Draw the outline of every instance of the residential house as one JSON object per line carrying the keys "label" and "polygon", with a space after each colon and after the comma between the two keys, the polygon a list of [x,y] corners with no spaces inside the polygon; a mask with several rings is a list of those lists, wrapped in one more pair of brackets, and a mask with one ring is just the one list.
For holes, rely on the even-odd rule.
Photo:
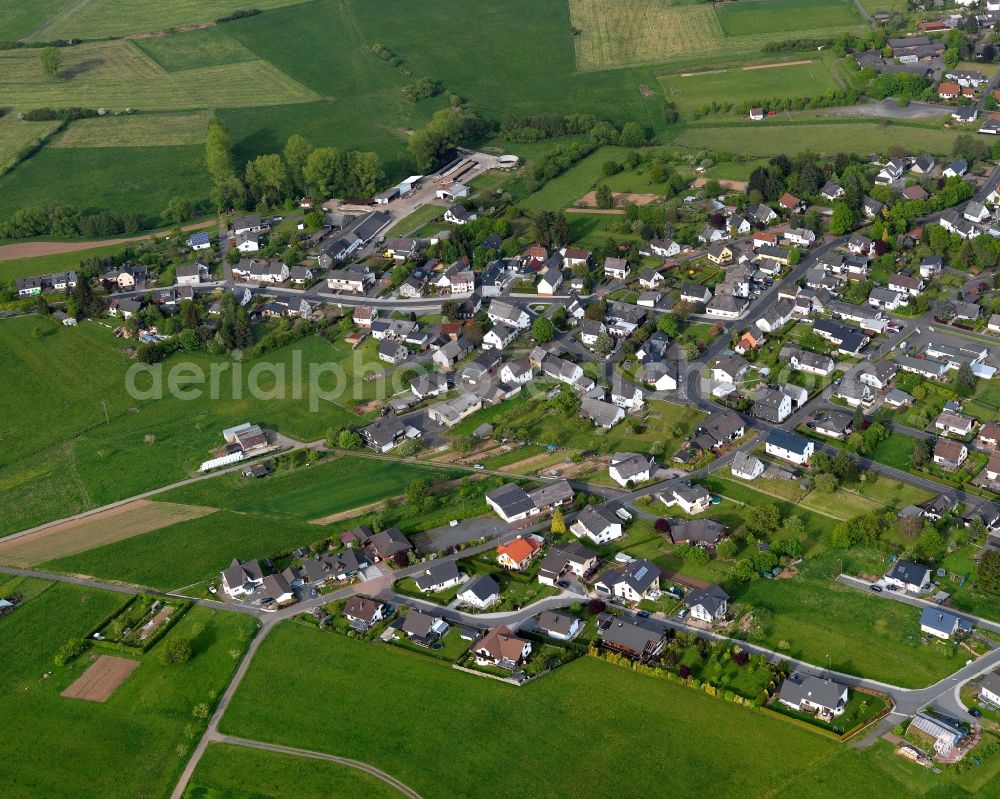
{"label": "residential house", "polygon": [[604,274],[607,279],[625,280],[628,277],[630,269],[628,262],[624,259],[615,257],[609,257],[605,259],[604,268]]}
{"label": "residential house", "polygon": [[264,579],[264,574],[257,560],[245,562],[234,558],[229,567],[221,572],[221,586],[225,594],[235,599],[240,598],[252,593],[263,585]]}
{"label": "residential house", "polygon": [[703,589],[694,589],[688,592],[684,599],[684,604],[692,618],[708,623],[725,620],[728,609],[729,596],[719,585],[712,584]]}
{"label": "residential house", "polygon": [[709,448],[713,449],[740,438],[745,434],[745,424],[740,416],[731,411],[715,411],[702,422],[697,431],[700,436],[708,436],[710,443]]}
{"label": "residential house", "polygon": [[806,203],[802,200],[787,192],[779,198],[778,203],[782,209],[789,213],[803,213],[806,209]]}
{"label": "residential house", "polygon": [[665,645],[665,636],[663,632],[642,626],[632,621],[618,617],[608,617],[600,629],[600,633],[603,645],[608,649],[622,653],[632,658],[644,661],[659,655]]}
{"label": "residential house", "polygon": [[404,362],[409,356],[409,350],[404,346],[396,342],[385,339],[380,342],[378,349],[378,356],[381,361],[394,365]]}
{"label": "residential house", "polygon": [[762,461],[756,457],[748,453],[738,450],[735,454],[730,466],[732,475],[741,479],[749,481],[754,480],[764,472],[764,465]]}
{"label": "residential house", "polygon": [[572,640],[579,632],[583,625],[579,618],[552,611],[543,611],[538,617],[536,624],[539,630],[549,637],[557,640],[566,641]]}
{"label": "residential house", "polygon": [[970,435],[976,423],[975,419],[960,413],[949,411],[943,411],[935,421],[935,428],[947,434],[963,437]]}
{"label": "residential house", "polygon": [[659,257],[666,258],[672,257],[678,255],[681,251],[681,247],[674,240],[668,240],[654,239],[649,241],[649,250],[651,254]]}
{"label": "residential house", "polygon": [[652,269],[644,269],[640,274],[640,285],[643,289],[650,290],[658,289],[665,281],[664,275]]}
{"label": "residential house", "polygon": [[444,221],[461,226],[477,219],[477,212],[468,210],[464,205],[456,204],[449,207],[444,214]]}
{"label": "residential house", "polygon": [[957,635],[966,633],[971,631],[973,625],[967,620],[959,617],[938,607],[932,607],[928,606],[923,609],[920,620],[920,626],[922,632],[940,639],[947,640]]}
{"label": "residential house", "polygon": [[554,295],[563,281],[563,277],[561,271],[554,267],[548,267],[540,276],[536,288],[537,293],[541,295]]}
{"label": "residential house", "polygon": [[636,602],[659,595],[659,582],[662,572],[656,565],[646,559],[636,559],[627,564],[609,569],[595,582],[595,587],[598,592],[631,602]]}
{"label": "residential house", "polygon": [[378,452],[385,453],[389,451],[399,444],[406,435],[406,429],[400,420],[396,416],[390,415],[378,419],[361,429],[361,434],[368,446]]}
{"label": "residential house", "polygon": [[735,385],[739,384],[746,374],[750,365],[745,359],[737,355],[729,355],[718,359],[712,371],[712,380],[719,383],[730,383]]}
{"label": "residential house", "polygon": [[641,389],[631,384],[624,381],[617,373],[612,380],[612,386],[610,394],[610,398],[612,403],[628,411],[633,411],[641,409],[644,405],[643,393]]}
{"label": "residential house", "polygon": [[814,453],[815,446],[813,442],[798,435],[781,430],[772,430],[767,437],[765,445],[766,454],[800,465],[806,465]]}
{"label": "residential house", "polygon": [[726,529],[724,525],[712,519],[688,519],[672,518],[668,520],[670,540],[675,544],[690,544],[711,550],[718,544],[725,535]]}
{"label": "residential house", "polygon": [[783,239],[793,245],[806,248],[810,247],[815,243],[816,235],[813,231],[805,228],[790,228],[782,234]]}
{"label": "residential house", "polygon": [[938,465],[948,470],[954,471],[958,469],[966,459],[968,455],[968,449],[963,443],[945,438],[939,438],[935,446],[933,453],[933,462]]}
{"label": "residential house", "polygon": [[1000,707],[1000,675],[995,672],[990,672],[984,679],[980,686],[979,696],[980,700],[996,707]]}
{"label": "residential house", "polygon": [[600,400],[585,398],[581,402],[580,413],[581,417],[590,421],[600,428],[609,429],[624,419],[625,413],[624,409],[617,405]]}
{"label": "residential house", "polygon": [[473,645],[471,649],[478,664],[498,667],[512,672],[518,669],[529,656],[532,649],[531,643],[517,636],[506,625],[502,625],[489,632]]}
{"label": "residential house", "polygon": [[587,505],[571,526],[570,531],[579,538],[588,537],[594,544],[603,545],[623,537],[623,526],[620,519],[611,511],[604,506],[593,506]]}
{"label": "residential house", "polygon": [[782,682],[779,693],[779,702],[795,710],[830,718],[843,714],[848,701],[848,688],[832,680],[795,672]]}
{"label": "residential house", "polygon": [[526,310],[512,304],[494,299],[490,303],[487,314],[491,322],[495,324],[503,324],[521,330],[529,327],[532,319]]}
{"label": "residential house", "polygon": [[414,582],[418,590],[424,593],[438,593],[459,584],[465,580],[466,576],[460,572],[454,560],[449,559],[432,563],[422,572],[413,576]]}
{"label": "residential house", "polygon": [[482,342],[483,349],[503,349],[516,339],[520,333],[519,329],[511,327],[501,323],[497,323],[484,335]]}
{"label": "residential house", "polygon": [[490,574],[482,574],[468,581],[455,597],[460,603],[481,610],[487,609],[500,600],[500,586],[496,579]]}
{"label": "residential house", "polygon": [[702,305],[708,302],[712,297],[712,291],[707,287],[699,284],[687,282],[683,284],[680,290],[680,300],[698,305]]}
{"label": "residential house", "polygon": [[700,485],[694,485],[686,481],[679,481],[660,494],[661,501],[669,507],[675,504],[688,514],[693,515],[703,512],[711,506],[711,495],[705,487]]}
{"label": "residential house", "polygon": [[568,573],[582,579],[596,568],[599,560],[597,553],[574,541],[553,545],[540,563],[538,573],[538,579],[540,583],[548,585],[555,585],[564,574]]}
{"label": "residential house", "polygon": [[386,615],[386,608],[385,604],[377,600],[360,595],[354,595],[347,600],[344,609],[344,615],[354,628],[360,628],[362,632],[367,631],[372,626],[385,619]]}
{"label": "residential house", "polygon": [[650,458],[642,454],[630,453],[617,453],[612,455],[609,467],[609,474],[613,480],[621,486],[626,487],[630,484],[635,485],[643,483],[651,479],[652,462]]}
{"label": "residential house", "polygon": [[517,571],[523,571],[541,551],[541,542],[534,536],[524,537],[519,535],[510,542],[498,545],[496,551],[498,564],[507,569]]}
{"label": "residential house", "polygon": [[440,640],[449,631],[449,625],[442,618],[414,609],[410,609],[404,619],[400,628],[410,641],[422,646],[428,647]]}
{"label": "residential house", "polygon": [[792,398],[785,392],[765,387],[758,390],[751,412],[756,417],[775,424],[780,424],[792,414]]}
{"label": "residential house", "polygon": [[923,593],[931,588],[931,569],[925,565],[904,559],[897,559],[883,578],[884,583],[914,593]]}
{"label": "residential house", "polygon": [[773,333],[780,329],[791,320],[794,314],[795,306],[789,299],[780,299],[770,307],[766,313],[760,318],[755,323],[758,329],[766,333]]}

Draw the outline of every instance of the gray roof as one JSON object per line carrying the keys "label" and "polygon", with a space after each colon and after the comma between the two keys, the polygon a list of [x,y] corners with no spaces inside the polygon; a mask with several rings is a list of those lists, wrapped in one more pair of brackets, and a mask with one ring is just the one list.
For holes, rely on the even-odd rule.
{"label": "gray roof", "polygon": [[801,436],[781,430],[772,430],[768,435],[766,441],[772,445],[788,451],[804,454],[810,441]]}
{"label": "gray roof", "polygon": [[462,593],[470,592],[481,601],[485,601],[491,597],[500,593],[500,586],[496,579],[490,574],[482,574],[469,581],[462,590]]}
{"label": "gray roof", "polygon": [[424,572],[415,576],[414,581],[418,588],[422,590],[428,590],[439,584],[452,580],[456,580],[460,577],[460,573],[454,559],[434,563],[427,568]]}
{"label": "gray roof", "polygon": [[964,627],[963,620],[957,616],[940,608],[928,606],[924,608],[920,620],[921,627],[927,627],[931,629],[950,636],[960,625]]}
{"label": "gray roof", "polygon": [[645,559],[638,559],[632,561],[624,567],[615,567],[604,574],[599,581],[610,589],[615,585],[624,583],[637,593],[643,594],[658,580],[662,573],[656,565]]}
{"label": "gray roof", "polygon": [[539,628],[544,631],[566,636],[570,634],[575,618],[564,614],[551,611],[544,611],[539,615],[537,623]]}
{"label": "gray roof", "polygon": [[648,652],[653,653],[663,642],[663,633],[642,627],[633,622],[615,618],[601,634],[603,640],[608,644],[639,653]]}
{"label": "gray roof", "polygon": [[587,532],[595,535],[599,535],[610,525],[621,525],[620,520],[605,506],[594,506],[588,505],[580,514],[577,521]]}
{"label": "gray roof", "polygon": [[730,597],[719,585],[712,584],[703,589],[695,590],[688,593],[683,602],[687,608],[691,608],[700,605],[711,614],[714,615],[727,603]]}
{"label": "gray roof", "polygon": [[916,585],[921,585],[930,571],[929,567],[923,565],[910,560],[902,559],[898,559],[891,567],[886,576],[890,578],[899,580],[905,583]]}
{"label": "gray roof", "polygon": [[805,700],[815,705],[834,710],[841,706],[846,687],[831,680],[794,672],[781,684],[780,697],[782,701],[797,707]]}
{"label": "gray roof", "polygon": [[505,516],[509,517],[535,509],[535,504],[531,497],[521,487],[514,483],[510,483],[487,492],[485,496],[501,508]]}

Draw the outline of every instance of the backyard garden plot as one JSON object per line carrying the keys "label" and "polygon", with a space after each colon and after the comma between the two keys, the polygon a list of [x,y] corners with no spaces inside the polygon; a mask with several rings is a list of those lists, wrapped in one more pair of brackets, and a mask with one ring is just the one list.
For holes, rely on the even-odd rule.
{"label": "backyard garden plot", "polygon": [[18,109],[69,106],[124,108],[133,107],[148,110],[165,110],[241,106],[247,103],[247,86],[253,86],[253,104],[262,105],[315,101],[319,98],[268,62],[260,60],[190,69],[171,73],[164,70],[129,40],[90,43],[61,49],[63,64],[57,79],[43,73],[36,49],[19,49],[0,52],[0,93],[5,103]]}
{"label": "backyard garden plot", "polygon": [[52,146],[58,148],[99,148],[173,146],[180,145],[203,145],[211,113],[207,111],[200,112],[110,116],[78,120],[72,123],[67,130],[53,140]]}
{"label": "backyard garden plot", "polygon": [[[158,32],[173,28],[212,22],[221,17],[249,6],[242,0],[152,0],[140,3],[123,3],[118,0],[78,0],[69,4],[59,13],[55,14],[33,32],[30,38],[36,41],[76,38],[90,39],[125,36],[131,34]],[[252,7],[263,11],[303,2],[305,0],[253,0]]]}
{"label": "backyard garden plot", "polygon": [[145,500],[136,500],[120,506],[92,514],[83,518],[63,522],[26,535],[0,542],[0,562],[16,566],[25,567],[40,562],[66,556],[215,512],[215,508]]}
{"label": "backyard garden plot", "polygon": [[60,694],[64,697],[99,702],[105,702],[141,663],[136,660],[101,654],[82,675]]}

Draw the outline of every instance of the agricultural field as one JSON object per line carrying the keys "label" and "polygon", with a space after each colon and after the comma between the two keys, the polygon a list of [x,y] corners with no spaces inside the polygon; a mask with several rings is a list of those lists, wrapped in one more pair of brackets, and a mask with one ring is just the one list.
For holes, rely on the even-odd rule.
{"label": "agricultural field", "polygon": [[287,795],[290,785],[294,784],[295,796],[299,799],[331,799],[331,787],[335,785],[336,799],[398,799],[400,793],[383,782],[360,771],[332,763],[290,755],[225,744],[211,743],[197,766],[183,799],[245,799],[250,791],[255,799],[278,799]]}
{"label": "agricultural field", "polygon": [[178,72],[190,69],[241,63],[258,59],[257,55],[236,39],[227,35],[222,31],[211,28],[205,28],[168,36],[134,39],[134,43],[147,55],[167,72]]}
{"label": "agricultural field", "polygon": [[20,537],[0,541],[0,563],[22,567],[83,551],[212,513],[214,508],[163,502],[154,503],[147,500],[135,500],[126,504],[98,512],[84,518],[66,521]]}
{"label": "agricultural field", "polygon": [[50,255],[37,256],[0,261],[0,281],[13,281],[20,277],[38,275],[61,271],[72,270],[78,267],[81,260],[92,256],[97,257],[103,257],[117,253],[124,249],[125,243],[95,247],[87,247],[83,244],[84,249]]}
{"label": "agricultural field", "polygon": [[[673,101],[681,112],[694,111],[713,102],[734,104],[734,113],[740,114],[742,101],[783,97],[815,97],[840,87],[836,70],[838,66],[832,56],[776,63],[768,67],[736,68],[698,73],[680,73],[660,76],[659,81],[665,98]],[[751,0],[749,7],[762,0]]]}
{"label": "agricultural field", "polygon": [[184,145],[203,145],[211,115],[209,111],[197,112],[111,116],[78,120],[71,124],[67,130],[54,139],[52,146],[56,148],[106,148],[177,146]]}
{"label": "agricultural field", "polygon": [[[0,713],[4,718],[29,720],[6,740],[4,796],[16,799],[64,795],[69,785],[75,798],[114,799],[168,795],[181,770],[205,720],[192,712],[202,703],[210,709],[232,673],[256,626],[255,620],[236,614],[221,614],[194,607],[145,655],[128,655],[142,662],[105,702],[85,701],[59,695],[87,669],[101,649],[91,648],[66,666],[54,666],[54,656],[68,639],[86,635],[126,601],[123,595],[54,583],[49,588],[0,621],[0,647],[4,652],[5,679],[0,687]],[[185,665],[167,665],[160,662],[159,651],[172,637],[190,640],[194,657]]]}
{"label": "agricultural field", "polygon": [[44,568],[53,571],[80,574],[168,591],[189,587],[212,579],[236,557],[244,560],[268,557],[319,541],[325,536],[323,529],[306,523],[260,515],[220,511],[213,514],[180,523],[45,563]]}
{"label": "agricultural field", "polygon": [[56,121],[45,121],[33,122],[17,119],[15,115],[9,113],[0,118],[0,170],[4,170],[15,162],[19,153],[31,143],[49,136],[56,129],[60,123]]}
{"label": "agricultural field", "polygon": [[[463,795],[473,799],[501,794],[544,797],[615,792],[630,795],[709,795],[720,798],[768,795],[782,799],[815,799],[852,791],[894,799],[910,795],[889,777],[870,770],[855,752],[793,725],[707,697],[703,693],[645,677],[586,656],[521,689],[453,671],[444,663],[380,645],[352,640],[299,624],[284,623],[265,641],[220,725],[224,733],[287,744],[365,760],[395,776],[428,799],[453,796],[454,763],[462,763]],[[470,718],[486,718],[505,735],[503,763],[482,755],[481,736],[453,734],[456,729],[466,729]],[[653,727],[658,747],[671,753],[672,769],[640,767],[620,768],[623,761],[646,748]],[[336,696],[346,715],[364,714],[367,723],[347,730],[337,717],[308,710],[316,696]],[[699,730],[712,730],[713,746],[706,749],[701,735],[690,735],[693,717]],[[747,740],[768,740],[767,748],[746,747]],[[385,675],[392,675],[395,690],[384,691]],[[720,750],[728,753],[721,761],[714,753]],[[282,723],[291,714],[296,724]],[[434,707],[433,722],[425,709]]]}
{"label": "agricultural field", "polygon": [[0,0],[0,39],[11,40],[26,38],[53,16],[70,4],[72,0],[34,0],[28,4],[20,0]]}
{"label": "agricultural field", "polygon": [[164,110],[241,106],[247,103],[246,85],[254,85],[253,104],[260,105],[315,101],[317,96],[269,63],[260,59],[170,72],[164,70],[131,41],[115,40],[61,48],[63,63],[57,79],[44,74],[36,50],[19,49],[0,52],[0,90],[7,104],[21,110],[44,106],[55,107],[75,105],[94,108],[103,106],[119,110],[132,106],[144,110]]}
{"label": "agricultural field", "polygon": [[[854,4],[845,0],[754,0],[747,2],[719,4],[663,2],[659,0],[633,0],[611,4],[590,0],[570,0],[570,15],[576,34],[574,38],[577,66],[581,71],[611,69],[629,65],[701,60],[707,56],[732,60],[735,55],[761,55],[761,48],[769,41],[794,38],[794,34],[822,30],[827,35],[859,31],[865,22]],[[670,31],[672,35],[664,36],[662,31]]]}
{"label": "agricultural field", "polygon": [[247,480],[236,472],[195,483],[158,495],[157,500],[207,505],[240,512],[273,515],[304,521],[311,521],[400,495],[411,481],[420,477],[430,483],[447,480],[460,474],[457,470],[412,464],[393,462],[358,456],[338,456],[321,463],[299,468],[291,472],[279,472],[264,480]]}
{"label": "agricultural field", "polygon": [[[163,486],[189,476],[221,441],[220,430],[249,420],[304,441],[321,439],[329,428],[360,421],[356,403],[375,396],[379,381],[353,382],[373,356],[374,348],[364,349],[356,362],[346,343],[331,344],[320,337],[307,338],[265,357],[285,374],[286,400],[256,399],[247,388],[252,361],[245,364],[234,395],[230,378],[220,381],[218,401],[195,403],[166,394],[162,399],[134,399],[126,389],[126,373],[132,362],[121,350],[123,344],[103,325],[89,321],[71,330],[52,320],[28,317],[5,320],[0,327],[0,384],[14,387],[0,431],[0,446],[7,455],[0,467],[0,488],[9,504],[0,522],[0,534],[13,532]],[[309,408],[308,365],[316,362],[341,364],[341,380],[331,374],[318,380],[322,389],[337,393],[338,401],[321,400],[315,413]],[[186,353],[184,359],[207,370],[221,360],[203,353]],[[269,392],[275,388],[274,374],[261,374],[260,391]],[[79,380],[80,364],[86,364],[91,373],[84,383]],[[302,376],[294,375],[293,358],[302,357]],[[48,421],[43,425],[31,423],[42,414]],[[100,403],[107,399],[108,422]],[[180,355],[165,364],[167,372]],[[136,387],[149,388],[141,378]]]}
{"label": "agricultural field", "polygon": [[[86,0],[82,2],[62,3],[65,8],[47,19],[44,24],[34,30],[29,38],[36,41],[47,41],[72,38],[91,39],[125,36],[130,34],[158,32],[189,25],[214,22],[218,18],[246,7],[240,0],[155,0],[147,3],[123,5],[115,0]],[[298,3],[305,0],[254,0],[253,8],[264,11]]]}
{"label": "agricultural field", "polygon": [[943,129],[902,125],[884,125],[874,122],[826,122],[790,123],[785,119],[777,118],[770,121],[733,127],[690,126],[672,142],[677,146],[697,150],[717,150],[761,156],[770,156],[781,153],[797,153],[807,149],[820,154],[833,154],[846,151],[860,154],[885,152],[890,146],[926,150],[934,154],[950,154],[957,132]]}

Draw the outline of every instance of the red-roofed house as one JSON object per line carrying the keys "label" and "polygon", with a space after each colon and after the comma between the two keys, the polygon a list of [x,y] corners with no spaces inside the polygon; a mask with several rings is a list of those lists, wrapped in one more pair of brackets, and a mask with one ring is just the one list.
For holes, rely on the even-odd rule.
{"label": "red-roofed house", "polygon": [[507,544],[502,544],[497,547],[497,561],[503,567],[512,570],[523,570],[538,553],[542,545],[534,538],[527,538],[518,536]]}

